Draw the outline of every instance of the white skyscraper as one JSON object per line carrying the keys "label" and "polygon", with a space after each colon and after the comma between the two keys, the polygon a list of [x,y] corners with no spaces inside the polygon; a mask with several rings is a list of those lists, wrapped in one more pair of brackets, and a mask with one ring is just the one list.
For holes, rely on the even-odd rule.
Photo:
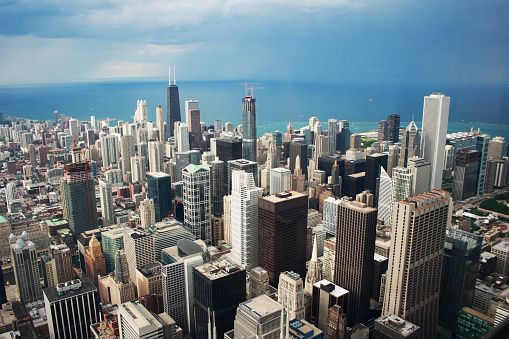
{"label": "white skyscraper", "polygon": [[148,144],[148,152],[149,164],[150,172],[159,172],[163,171],[164,151],[164,144],[158,141],[150,141]]}
{"label": "white skyscraper", "polygon": [[135,182],[145,181],[146,179],[146,161],[144,156],[134,156],[132,157],[131,158],[131,171],[132,181]]}
{"label": "white skyscraper", "polygon": [[94,130],[96,129],[96,118],[95,116],[91,116],[90,122],[91,126],[91,129]]}
{"label": "white skyscraper", "polygon": [[286,191],[291,190],[291,171],[288,169],[280,167],[270,169],[270,194],[274,194]]}
{"label": "white skyscraper", "polygon": [[189,135],[189,131],[188,127],[185,123],[177,122],[176,121],[175,134],[175,139],[177,143],[178,151],[179,152],[186,152],[190,150]]}
{"label": "white skyscraper", "polygon": [[134,122],[137,123],[143,123],[148,121],[148,119],[147,104],[145,100],[137,100],[137,108],[135,112]]}
{"label": "white skyscraper", "polygon": [[324,230],[328,235],[336,236],[336,230],[338,210],[338,205],[341,200],[329,197],[324,200],[323,205],[323,213],[322,218]]}
{"label": "white skyscraper", "polygon": [[160,104],[156,109],[156,119],[157,129],[159,132],[159,140],[160,142],[164,142],[165,141],[165,137],[164,113],[163,109]]}
{"label": "white skyscraper", "polygon": [[412,187],[412,191],[411,195],[418,195],[425,192],[429,191],[430,187],[430,183],[431,167],[430,163],[425,162],[423,158],[413,157],[415,158],[409,158],[407,167],[412,170],[413,180]]}
{"label": "white skyscraper", "polygon": [[378,201],[378,214],[377,219],[383,221],[386,226],[390,223],[390,215],[392,212],[392,196],[393,186],[391,177],[388,174],[383,167],[380,167],[380,172],[378,196],[377,203]]}
{"label": "white skyscraper", "polygon": [[450,97],[438,93],[425,96],[424,100],[423,117],[423,125],[421,137],[421,152],[422,156],[427,162],[431,163],[431,174],[430,189],[440,189],[441,187],[444,163],[444,151],[446,143],[446,137],[448,124],[450,101]]}
{"label": "white skyscraper", "polygon": [[147,229],[153,225],[155,224],[155,212],[154,201],[151,199],[147,198],[140,202],[139,215],[140,213],[141,226],[142,228]]}
{"label": "white skyscraper", "polygon": [[205,165],[196,165],[190,164],[182,170],[183,189],[184,223],[190,228],[192,233],[198,238],[202,240],[209,246],[212,242],[212,235],[211,224],[212,220],[211,207],[210,172],[209,166]]}
{"label": "white skyscraper", "polygon": [[101,149],[102,161],[103,167],[108,167],[115,163],[119,162],[118,138],[113,135],[102,134],[100,138],[101,145]]}
{"label": "white skyscraper", "polygon": [[232,260],[238,265],[248,270],[258,265],[258,198],[262,196],[262,189],[255,185],[253,174],[243,171],[239,171],[233,170],[232,175],[231,212],[232,236]]}
{"label": "white skyscraper", "polygon": [[101,207],[103,219],[103,227],[109,226],[115,224],[115,218],[113,202],[112,195],[112,185],[110,181],[103,180],[99,179],[99,187]]}
{"label": "white skyscraper", "polygon": [[122,169],[124,176],[124,182],[131,182],[131,157],[135,156],[135,137],[131,135],[124,135],[121,139],[120,145]]}
{"label": "white skyscraper", "polygon": [[398,166],[393,169],[392,178],[392,183],[393,187],[392,194],[392,202],[400,200],[405,199],[411,196],[413,191],[412,186],[413,188],[413,177],[412,170],[408,168]]}

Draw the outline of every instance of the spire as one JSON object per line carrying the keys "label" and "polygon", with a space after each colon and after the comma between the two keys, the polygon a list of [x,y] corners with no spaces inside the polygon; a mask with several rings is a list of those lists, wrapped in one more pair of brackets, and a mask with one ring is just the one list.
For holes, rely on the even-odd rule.
{"label": "spire", "polygon": [[313,285],[318,281],[322,280],[322,271],[318,263],[317,246],[317,238],[315,233],[314,242],[311,260],[309,261],[308,270],[305,280],[304,292],[309,295],[312,295]]}
{"label": "spire", "polygon": [[171,66],[169,66],[169,85],[171,85]]}
{"label": "spire", "polygon": [[317,251],[317,244],[316,233],[314,237],[314,242],[313,247],[311,260],[309,261],[313,262],[317,262],[318,258]]}
{"label": "spire", "polygon": [[295,170],[298,169],[302,168],[300,166],[300,157],[301,156],[297,155],[295,161]]}

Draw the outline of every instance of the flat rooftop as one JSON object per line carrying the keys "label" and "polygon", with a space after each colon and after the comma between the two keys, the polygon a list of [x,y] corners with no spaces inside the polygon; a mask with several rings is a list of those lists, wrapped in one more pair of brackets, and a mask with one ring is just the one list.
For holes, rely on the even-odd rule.
{"label": "flat rooftop", "polygon": [[293,191],[289,191],[287,192],[283,192],[271,195],[262,198],[265,200],[275,203],[282,201],[289,201],[303,197],[305,195],[299,192]]}
{"label": "flat rooftop", "polygon": [[257,297],[244,302],[239,305],[239,307],[243,307],[252,313],[256,318],[261,318],[269,314],[272,314],[281,311],[281,305],[277,302],[266,295],[261,295]]}
{"label": "flat rooftop", "polygon": [[224,277],[242,270],[236,265],[225,259],[218,261],[214,262],[205,264],[197,267],[195,269],[211,280],[215,280]]}
{"label": "flat rooftop", "polygon": [[398,333],[404,336],[407,336],[419,330],[420,327],[412,323],[392,314],[387,314],[375,320],[375,323],[379,323],[385,327],[389,328]]}
{"label": "flat rooftop", "polygon": [[321,288],[322,285],[327,286],[331,286],[332,284],[334,288],[329,294],[337,298],[348,294],[350,292],[349,291],[337,285],[336,285],[329,281],[325,279],[322,280],[317,282],[312,286],[318,287],[316,288]]}
{"label": "flat rooftop", "polygon": [[65,299],[91,292],[97,291],[97,289],[90,279],[85,276],[80,279],[81,283],[81,287],[75,290],[69,290],[64,293],[60,296],[57,291],[57,288],[55,287],[44,288],[43,291],[46,296],[50,302],[56,302]]}

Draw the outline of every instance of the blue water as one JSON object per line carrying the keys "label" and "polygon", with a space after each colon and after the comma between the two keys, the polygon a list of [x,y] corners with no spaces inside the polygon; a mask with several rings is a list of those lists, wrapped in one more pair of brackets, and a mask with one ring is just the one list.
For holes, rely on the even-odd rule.
{"label": "blue water", "polygon": [[[276,81],[262,81],[263,89],[255,89],[259,134],[277,129],[285,132],[289,120],[296,127],[302,127],[312,115],[318,117],[326,130],[326,123],[329,118],[350,120],[353,132],[377,129],[376,121],[384,119],[391,113],[401,114],[401,121],[410,121],[414,115],[417,122],[422,120],[423,97],[433,92],[441,92],[451,97],[449,132],[466,131],[473,127],[494,136],[499,135],[509,138],[509,85],[463,86],[445,86],[441,88],[429,88],[425,86],[375,85],[354,85]],[[166,81],[162,79],[111,81],[29,86],[0,86],[0,111],[5,115],[52,121],[54,111],[83,120],[89,120],[92,114],[98,119],[113,118],[132,121],[137,99],[147,100],[149,120],[155,120],[155,108],[160,105],[166,108]],[[241,98],[245,95],[244,86],[239,86],[239,81],[178,82],[179,87],[182,113],[185,100],[200,99],[201,120],[210,126],[216,119],[233,122],[235,126],[241,123]]]}

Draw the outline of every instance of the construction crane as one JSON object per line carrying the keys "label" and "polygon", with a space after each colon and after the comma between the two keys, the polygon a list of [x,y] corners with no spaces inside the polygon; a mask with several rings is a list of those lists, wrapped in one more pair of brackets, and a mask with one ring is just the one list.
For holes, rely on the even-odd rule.
{"label": "construction crane", "polygon": [[[265,87],[254,87],[254,85],[260,85],[260,83],[249,83],[246,81],[247,82],[237,84],[240,86],[245,86],[245,97],[254,97],[254,89],[265,89]],[[250,95],[248,95],[248,90],[250,90]]]}
{"label": "construction crane", "polygon": [[179,201],[179,199],[177,199],[176,203],[175,203],[173,211],[168,214],[168,218],[172,218],[175,213],[177,205],[178,205]]}

